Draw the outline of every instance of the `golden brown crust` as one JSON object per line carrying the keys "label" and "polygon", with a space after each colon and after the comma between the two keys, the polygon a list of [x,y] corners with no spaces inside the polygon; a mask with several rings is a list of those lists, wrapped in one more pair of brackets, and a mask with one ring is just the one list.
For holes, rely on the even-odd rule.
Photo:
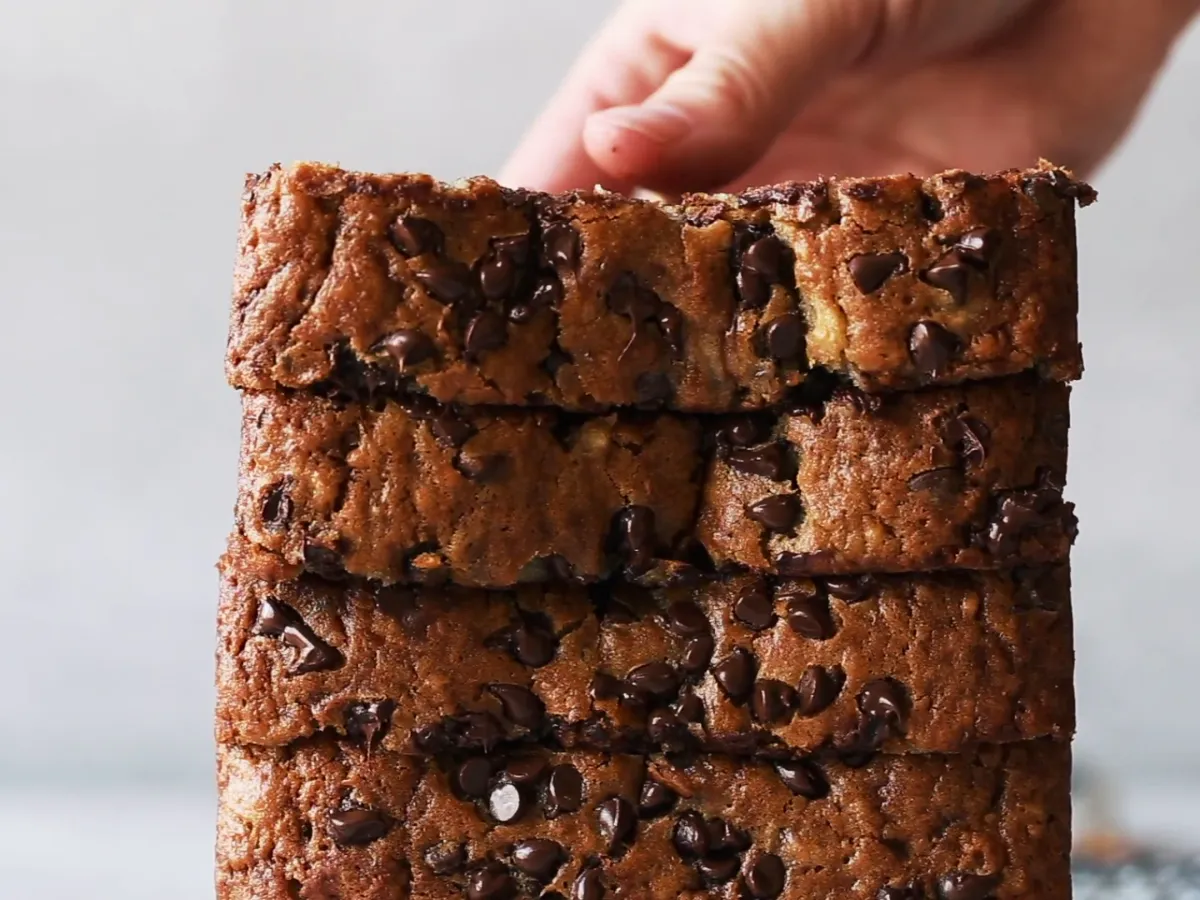
{"label": "golden brown crust", "polygon": [[[773,582],[747,575],[654,591],[612,584],[599,591],[538,585],[504,593],[452,588],[385,588],[360,582],[339,585],[312,579],[278,581],[270,555],[235,538],[222,564],[222,598],[219,616],[217,735],[223,742],[284,745],[323,731],[404,754],[485,748],[494,743],[541,741],[604,750],[696,750],[775,755],[860,747],[866,722],[861,697],[886,681],[904,706],[895,724],[875,736],[885,752],[955,752],[975,743],[1070,735],[1073,731],[1071,618],[1067,569],[995,573],[950,573],[834,581],[795,579]],[[263,617],[283,609],[300,636],[299,645],[263,625]],[[727,660],[746,653],[747,673],[739,685]]]}
{"label": "golden brown crust", "polygon": [[646,404],[691,411],[724,411],[778,404],[812,365],[826,367],[871,390],[953,383],[1034,369],[1052,379],[1073,379],[1082,371],[1076,331],[1075,201],[1090,199],[1089,190],[1053,167],[981,177],[953,171],[924,181],[908,176],[783,185],[734,196],[690,196],[674,207],[607,194],[539,195],[505,190],[485,178],[446,186],[421,175],[367,175],[304,162],[247,180],[226,368],[233,384],[245,389],[306,388],[329,381],[397,393],[413,389],[447,401],[475,404],[550,405],[579,410]]}
{"label": "golden brown crust", "polygon": [[[323,740],[285,750],[221,747],[219,764],[218,897],[222,900],[286,900],[340,897],[358,900],[440,900],[526,896],[733,898],[752,896],[793,900],[830,897],[875,900],[884,888],[914,887],[922,893],[892,895],[1064,899],[1069,898],[1069,746],[1047,741],[987,748],[962,756],[879,756],[860,770],[834,765],[792,777],[790,787],[773,765],[707,757],[690,764],[628,756],[608,757],[585,753],[498,758],[472,772],[377,750],[368,756]],[[572,893],[580,877],[598,880],[604,894]],[[647,782],[654,807],[641,804]],[[464,785],[479,797],[465,798]]]}

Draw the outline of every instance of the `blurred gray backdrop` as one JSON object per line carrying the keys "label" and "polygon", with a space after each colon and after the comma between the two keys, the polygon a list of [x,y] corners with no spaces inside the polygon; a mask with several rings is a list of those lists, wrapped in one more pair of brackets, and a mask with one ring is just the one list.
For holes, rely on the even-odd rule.
{"label": "blurred gray backdrop", "polygon": [[[242,174],[278,160],[313,158],[369,169],[426,170],[446,178],[494,171],[611,3],[558,0],[0,0],[0,572],[0,781],[15,789],[46,783],[60,791],[106,783],[208,788],[211,778],[210,707],[216,560],[232,519],[238,399],[223,381],[222,354]],[[1083,526],[1076,553],[1081,756],[1121,779],[1200,776],[1200,717],[1194,707],[1200,672],[1196,539],[1200,381],[1197,365],[1200,170],[1200,32],[1183,44],[1130,141],[1097,180],[1102,202],[1081,215],[1083,326],[1088,372],[1076,395],[1069,495],[1079,503]]]}

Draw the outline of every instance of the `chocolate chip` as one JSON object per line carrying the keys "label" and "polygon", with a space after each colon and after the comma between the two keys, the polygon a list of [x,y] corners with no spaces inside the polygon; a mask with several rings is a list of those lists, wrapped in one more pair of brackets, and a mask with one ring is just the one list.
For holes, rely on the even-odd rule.
{"label": "chocolate chip", "polygon": [[678,798],[677,794],[670,788],[648,777],[643,784],[639,794],[638,813],[643,818],[653,818],[668,812],[674,805]]}
{"label": "chocolate chip", "polygon": [[725,440],[731,445],[737,447],[744,447],[761,442],[766,436],[760,420],[749,417],[742,417],[733,420],[724,426],[722,433]]}
{"label": "chocolate chip", "polygon": [[878,290],[894,275],[907,270],[907,258],[901,253],[868,254],[857,255],[849,260],[848,267],[853,282],[862,294],[868,295]]}
{"label": "chocolate chip", "polygon": [[754,631],[761,631],[770,628],[776,620],[773,601],[764,585],[756,583],[744,590],[734,603],[733,614],[738,620]]}
{"label": "chocolate chip", "polygon": [[961,494],[965,486],[965,479],[963,471],[955,467],[943,467],[925,471],[912,476],[908,480],[908,486],[912,491],[931,494],[942,500],[951,500]]}
{"label": "chocolate chip", "polygon": [[923,889],[917,884],[902,886],[887,886],[880,889],[876,896],[876,900],[925,900],[925,894]]}
{"label": "chocolate chip", "polygon": [[616,677],[604,672],[596,672],[592,681],[590,691],[592,698],[596,700],[607,700],[616,699],[620,694],[622,687],[621,682]]}
{"label": "chocolate chip", "polygon": [[331,580],[337,580],[345,576],[341,555],[336,549],[311,543],[306,540],[302,549],[303,560],[306,569],[317,576]]}
{"label": "chocolate chip", "polygon": [[755,660],[747,650],[739,647],[713,667],[714,678],[730,698],[736,702],[744,701],[748,698],[753,687],[756,668]]}
{"label": "chocolate chip", "polygon": [[409,258],[426,253],[442,253],[444,244],[444,237],[440,228],[432,221],[411,215],[401,215],[392,225],[390,231],[392,242],[401,253]]}
{"label": "chocolate chip", "polygon": [[679,855],[685,859],[696,859],[705,857],[709,853],[708,830],[702,815],[694,810],[688,810],[679,816],[674,827],[672,837],[673,844]]}
{"label": "chocolate chip", "polygon": [[552,768],[548,782],[545,801],[546,815],[552,817],[559,814],[575,812],[582,806],[584,784],[582,776],[576,768],[569,764],[561,764]]}
{"label": "chocolate chip", "polygon": [[790,266],[790,252],[782,240],[774,235],[767,235],[749,245],[743,252],[741,258],[742,267],[760,276],[769,284],[789,283],[791,279]]}
{"label": "chocolate chip", "polygon": [[704,613],[696,603],[689,601],[676,601],[671,604],[666,611],[665,624],[668,630],[677,635],[687,637],[709,633],[709,622]]}
{"label": "chocolate chip", "polygon": [[390,724],[395,705],[391,699],[371,702],[359,702],[349,705],[344,712],[343,717],[346,734],[351,739],[361,741],[368,749],[385,734]]}
{"label": "chocolate chip", "polygon": [[294,622],[298,617],[290,607],[273,597],[264,597],[260,603],[254,628],[255,634],[274,637],[280,636],[286,627]]}
{"label": "chocolate chip", "polygon": [[686,691],[681,693],[680,699],[677,703],[675,708],[676,714],[681,722],[690,723],[701,723],[704,718],[704,709],[702,701],[692,691]]}
{"label": "chocolate chip", "polygon": [[738,270],[735,279],[741,306],[746,309],[757,309],[766,305],[771,296],[770,285],[762,276],[750,269],[743,267]]}
{"label": "chocolate chip", "polygon": [[546,665],[553,660],[557,650],[557,640],[547,627],[541,626],[536,620],[526,619],[516,625],[511,632],[510,644],[512,655],[524,665],[536,668]]}
{"label": "chocolate chip", "polygon": [[787,480],[792,470],[792,464],[783,445],[779,443],[772,443],[760,448],[736,448],[729,450],[726,458],[730,467],[744,474],[761,476],[777,481]]}
{"label": "chocolate chip", "polygon": [[443,841],[426,849],[424,853],[424,857],[426,864],[435,874],[443,876],[454,874],[461,872],[467,861],[467,850],[464,844],[451,841]]}
{"label": "chocolate chip", "polygon": [[562,299],[563,289],[557,278],[549,276],[542,276],[537,281],[532,292],[527,300],[514,303],[508,311],[508,320],[516,324],[524,324],[531,320],[538,310],[545,308],[556,308]]}
{"label": "chocolate chip", "polygon": [[650,662],[638,666],[629,672],[625,679],[627,684],[634,689],[647,694],[659,700],[669,700],[677,694],[679,687],[679,678],[673,667],[664,662]]}
{"label": "chocolate chip", "polygon": [[671,751],[680,751],[686,746],[689,735],[686,727],[674,713],[667,709],[659,709],[651,712],[647,720],[646,732],[651,741]]}
{"label": "chocolate chip", "polygon": [[827,578],[824,582],[827,591],[830,596],[851,604],[864,601],[877,590],[878,584],[872,575],[866,574],[862,575],[838,578]]}
{"label": "chocolate chip", "polygon": [[965,232],[957,241],[955,245],[966,260],[979,268],[985,268],[989,266],[999,248],[1001,241],[1000,235],[996,231],[986,228],[979,228]]}
{"label": "chocolate chip", "polygon": [[607,840],[607,851],[610,855],[633,840],[637,825],[637,817],[631,804],[622,797],[612,797],[601,802],[597,809],[601,832]]}
{"label": "chocolate chip", "polygon": [[663,303],[658,313],[656,321],[664,339],[672,351],[673,355],[677,358],[683,353],[683,316],[677,308],[669,304]]}
{"label": "chocolate chip", "polygon": [[988,526],[982,536],[982,540],[991,553],[1003,560],[1019,553],[1023,537],[1038,529],[1059,522],[1069,537],[1074,538],[1075,528],[1073,506],[1062,501],[1060,485],[1055,484],[1042,484],[1035,488],[1010,491],[999,495]]}
{"label": "chocolate chip", "polygon": [[464,338],[464,354],[468,360],[477,361],[483,353],[503,347],[507,341],[507,326],[504,319],[493,310],[485,309],[477,314],[469,323]]}
{"label": "chocolate chip", "polygon": [[948,252],[922,274],[923,279],[932,286],[946,291],[957,305],[963,305],[968,301],[971,275],[975,268],[960,250],[955,249]]}
{"label": "chocolate chip", "polygon": [[982,465],[987,457],[991,431],[985,423],[967,415],[962,415],[950,422],[947,428],[947,438],[967,465]]}
{"label": "chocolate chip", "polygon": [[797,692],[797,708],[800,715],[809,716],[818,714],[826,709],[836,700],[841,688],[840,681],[824,668],[815,665],[807,667],[799,682]]}
{"label": "chocolate chip", "polygon": [[806,338],[804,321],[798,313],[788,313],[773,320],[765,327],[762,334],[763,345],[769,357],[786,362],[793,362],[803,359],[806,354]]}
{"label": "chocolate chip", "polygon": [[584,870],[577,877],[572,887],[572,900],[603,900],[605,892],[601,879],[601,870],[595,866]]}
{"label": "chocolate chip", "polygon": [[959,347],[958,339],[943,327],[934,322],[924,321],[916,324],[911,330],[908,343],[910,356],[919,373],[928,378],[936,378],[944,375],[948,366],[958,351]]}
{"label": "chocolate chip", "polygon": [[524,813],[524,800],[520,791],[516,786],[510,783],[497,785],[488,796],[488,807],[493,818],[500,823],[508,823],[514,821]]}
{"label": "chocolate chip", "polygon": [[710,634],[703,634],[690,639],[685,646],[680,661],[680,667],[684,672],[694,675],[703,671],[708,665],[714,650],[714,641]]}
{"label": "chocolate chip", "polygon": [[711,818],[706,824],[708,832],[709,848],[709,854],[716,854],[726,852],[741,852],[749,848],[751,842],[747,834],[721,818]]}
{"label": "chocolate chip", "polygon": [[859,709],[868,720],[881,723],[894,732],[902,734],[907,730],[907,721],[909,705],[906,690],[897,682],[889,677],[868,682],[859,693],[857,700]]}
{"label": "chocolate chip", "polygon": [[434,342],[422,332],[416,329],[405,328],[397,330],[381,339],[376,346],[379,352],[387,353],[394,361],[399,371],[403,372],[407,367],[416,365],[435,356],[436,350]]}
{"label": "chocolate chip", "polygon": [[489,300],[501,300],[511,295],[519,283],[520,277],[520,270],[528,258],[529,243],[527,235],[493,240],[493,247],[491,255],[481,262],[479,273],[481,291]]}
{"label": "chocolate chip", "polygon": [[294,511],[294,505],[288,493],[290,478],[271,487],[267,492],[263,501],[261,515],[264,526],[271,530],[283,530],[290,521]]}
{"label": "chocolate chip", "polygon": [[362,846],[373,842],[381,838],[390,830],[391,824],[389,818],[381,812],[365,808],[351,808],[330,813],[330,833],[336,843],[342,846]]}
{"label": "chocolate chip", "polygon": [[543,232],[543,242],[545,259],[554,266],[574,269],[578,264],[580,252],[580,245],[578,233],[567,223],[559,222],[547,226]]}
{"label": "chocolate chip", "polygon": [[827,640],[835,634],[835,628],[827,602],[817,594],[784,594],[787,604],[787,620],[792,630],[804,637],[814,640]]}
{"label": "chocolate chip", "polygon": [[737,873],[740,863],[736,856],[723,856],[701,859],[696,863],[696,867],[707,883],[718,884],[731,880]]}
{"label": "chocolate chip", "polygon": [[538,838],[532,838],[519,841],[514,845],[512,853],[513,864],[519,871],[543,882],[550,882],[566,857],[563,847],[555,841]]}
{"label": "chocolate chip", "polygon": [[480,757],[472,757],[460,764],[454,775],[455,784],[462,795],[471,798],[481,798],[487,794],[492,774],[491,766],[487,759]]}
{"label": "chocolate chip", "polygon": [[537,729],[544,723],[545,707],[542,701],[530,690],[522,686],[510,684],[493,684],[487,688],[500,702],[506,717],[516,725],[533,730]]}
{"label": "chocolate chip", "polygon": [[339,652],[316,636],[295,611],[275,598],[267,597],[261,601],[254,632],[265,636],[278,637],[283,645],[297,651],[288,670],[289,675],[298,675],[336,667],[341,664],[342,658]]}
{"label": "chocolate chip", "polygon": [[469,900],[511,900],[517,895],[518,887],[510,872],[500,863],[492,861],[470,874],[466,884],[466,895]]}
{"label": "chocolate chip", "polygon": [[452,743],[444,726],[440,723],[428,723],[412,730],[412,738],[417,747],[426,753],[432,755],[444,753],[452,749]]}
{"label": "chocolate chip", "polygon": [[663,403],[671,398],[674,392],[674,387],[667,373],[658,371],[640,373],[635,380],[634,388],[637,403],[645,405]]}
{"label": "chocolate chip", "polygon": [[793,494],[781,494],[767,497],[748,506],[746,510],[748,518],[764,526],[769,532],[786,532],[791,530],[800,518],[802,510],[799,498]]}
{"label": "chocolate chip", "polygon": [[828,796],[829,784],[819,769],[807,760],[790,760],[776,763],[775,768],[782,782],[794,793],[807,799],[816,800]]}
{"label": "chocolate chip", "polygon": [[768,724],[784,721],[795,702],[796,693],[789,685],[774,679],[764,679],[755,683],[751,696],[750,705],[752,716],[760,723]]}
{"label": "chocolate chip", "polygon": [[461,738],[461,743],[471,747],[476,747],[489,754],[506,736],[504,727],[490,712],[469,712],[450,719]]}
{"label": "chocolate chip", "polygon": [[1000,875],[983,875],[961,872],[956,872],[943,876],[937,883],[938,897],[942,900],[988,900],[1002,881]]}
{"label": "chocolate chip", "polygon": [[833,564],[838,558],[837,553],[831,550],[821,550],[812,552],[798,552],[786,551],[780,554],[775,561],[775,568],[779,574],[789,576],[800,576],[809,575],[826,568]]}
{"label": "chocolate chip", "polygon": [[531,786],[540,781],[545,774],[548,765],[545,758],[533,756],[531,757],[520,757],[508,760],[504,767],[504,777],[512,783],[521,787]]}
{"label": "chocolate chip", "polygon": [[474,425],[451,412],[447,411],[430,422],[430,429],[438,443],[444,446],[455,448],[461,448],[476,431]]}
{"label": "chocolate chip", "polygon": [[655,515],[653,510],[645,506],[628,506],[614,515],[613,530],[619,549],[623,554],[630,572],[639,573],[648,569],[653,560],[657,541],[655,531]]}
{"label": "chocolate chip", "polygon": [[779,856],[769,853],[759,853],[750,860],[743,876],[746,889],[752,897],[762,900],[772,900],[782,894],[786,880],[786,870]]}
{"label": "chocolate chip", "polygon": [[415,272],[416,279],[435,300],[447,305],[463,304],[473,297],[474,285],[470,271],[460,263],[448,260],[435,259],[427,262],[424,268]]}

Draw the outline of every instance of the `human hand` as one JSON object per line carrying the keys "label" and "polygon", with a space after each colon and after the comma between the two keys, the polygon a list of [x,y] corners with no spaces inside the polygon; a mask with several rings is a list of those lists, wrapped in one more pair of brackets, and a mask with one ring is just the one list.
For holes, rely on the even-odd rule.
{"label": "human hand", "polygon": [[1123,135],[1174,40],[1196,10],[1198,0],[627,0],[588,47],[500,175],[503,183],[555,191],[601,185],[628,193],[638,186],[666,192],[727,189],[828,175],[867,175],[909,171],[927,175],[953,166],[985,171],[1032,164],[1042,156],[1087,175]]}

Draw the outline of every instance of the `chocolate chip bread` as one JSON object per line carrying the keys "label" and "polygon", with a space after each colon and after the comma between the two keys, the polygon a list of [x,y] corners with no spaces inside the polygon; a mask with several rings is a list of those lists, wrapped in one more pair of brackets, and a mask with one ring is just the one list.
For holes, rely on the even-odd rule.
{"label": "chocolate chip bread", "polygon": [[733,196],[687,196],[679,205],[662,205],[599,192],[551,196],[504,189],[484,178],[446,186],[421,175],[368,175],[305,163],[247,179],[227,364],[233,385],[255,391],[335,385],[358,394],[417,392],[465,404],[548,405],[577,410],[644,404],[690,411],[724,411],[777,404],[815,368],[844,375],[865,389],[908,388],[1036,370],[1047,378],[1065,380],[1079,376],[1074,205],[1092,201],[1093,192],[1052,167],[980,177],[957,171],[922,180],[911,176],[780,185]]}
{"label": "chocolate chip bread", "polygon": [[[712,419],[636,414],[578,417],[550,410],[451,410],[430,402],[343,403],[306,394],[246,395],[238,526],[253,542],[325,577],[348,573],[389,582],[445,581],[486,588],[554,578],[592,581],[619,572],[653,581],[718,567],[746,567],[791,575],[988,567],[1063,561],[1074,534],[1074,515],[1061,493],[1065,473],[1068,387],[1021,377],[880,397],[840,390],[820,403],[775,416]],[[716,434],[706,447],[703,429]]]}
{"label": "chocolate chip bread", "polygon": [[272,556],[235,538],[222,564],[217,690],[218,740],[282,746],[324,731],[399,753],[486,751],[516,741],[623,751],[715,751],[771,756],[823,750],[860,755],[877,750],[951,752],[975,744],[1046,736],[1069,737],[1073,729],[1072,644],[1067,569],[778,581],[743,575],[656,591],[611,584],[595,589],[537,585],[506,593],[457,588],[411,588],[279,578],[287,571]]}
{"label": "chocolate chip bread", "polygon": [[802,759],[766,764],[709,756],[688,763],[633,756],[533,753],[437,762],[342,746],[326,737],[285,749],[221,747],[217,893],[221,900],[285,900],[338,897],[359,900],[511,900],[515,898],[742,898],[794,900],[938,897],[942,900],[1069,900],[1069,746],[1049,741],[982,748],[961,756],[879,756],[859,770],[837,764],[820,767]]}

